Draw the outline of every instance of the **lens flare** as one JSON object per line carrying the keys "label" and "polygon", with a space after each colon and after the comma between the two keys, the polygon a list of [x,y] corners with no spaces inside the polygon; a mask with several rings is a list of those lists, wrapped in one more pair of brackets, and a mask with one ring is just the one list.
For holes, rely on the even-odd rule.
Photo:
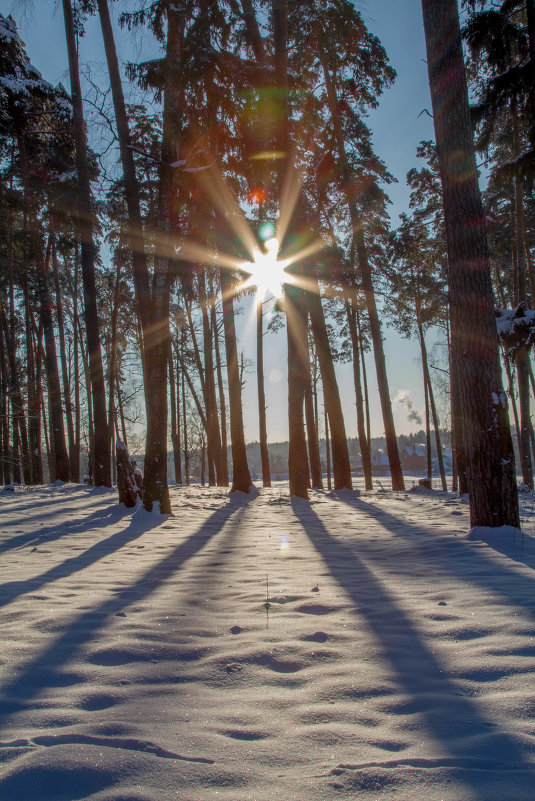
{"label": "lens flare", "polygon": [[291,280],[291,276],[284,271],[288,264],[288,259],[279,260],[278,256],[280,244],[276,237],[272,237],[264,243],[265,252],[258,250],[254,255],[254,260],[243,265],[244,269],[249,273],[249,278],[242,284],[242,288],[256,287],[258,297],[263,298],[269,293],[276,298],[280,298],[283,293],[283,285]]}

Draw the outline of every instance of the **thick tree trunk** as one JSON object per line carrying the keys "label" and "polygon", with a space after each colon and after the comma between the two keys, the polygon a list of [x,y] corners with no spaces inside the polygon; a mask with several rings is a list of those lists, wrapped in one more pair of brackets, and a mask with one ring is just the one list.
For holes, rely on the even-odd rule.
{"label": "thick tree trunk", "polygon": [[377,377],[378,389],[380,400],[393,490],[404,490],[404,484],[391,405],[383,343],[372,278],[372,271],[365,242],[362,222],[358,214],[354,192],[355,179],[347,156],[340,118],[339,104],[333,80],[329,70],[323,42],[320,47],[319,55],[326,85],[329,109],[333,126],[344,191],[352,224],[354,240],[364,296],[368,313]]}
{"label": "thick tree trunk", "polygon": [[222,294],[224,332],[227,366],[230,413],[230,433],[233,469],[233,476],[231,492],[238,491],[248,493],[252,484],[247,459],[243,423],[242,403],[237,350],[233,303],[233,289],[232,282],[225,270],[220,268],[220,278]]}
{"label": "thick tree trunk", "polygon": [[111,486],[110,470],[111,458],[107,428],[105,386],[100,341],[96,293],[95,268],[96,250],[93,235],[93,215],[86,138],[75,31],[74,27],[71,0],[62,0],[66,35],[73,110],[73,121],[76,155],[76,165],[78,180],[78,205],[81,242],[81,260],[84,297],[84,316],[87,338],[94,421],[94,439],[93,443],[94,463],[94,481],[97,486]]}
{"label": "thick tree trunk", "polygon": [[307,298],[312,332],[318,357],[324,393],[324,398],[330,425],[331,436],[334,489],[338,490],[344,488],[352,489],[351,469],[343,414],[333,360],[321,301],[319,283],[315,274],[307,276],[313,283],[312,292],[307,293]]}
{"label": "thick tree trunk", "polygon": [[143,356],[147,425],[143,503],[149,512],[157,502],[161,513],[171,513],[167,479],[167,377],[169,330],[169,309],[168,251],[174,226],[173,195],[176,187],[173,169],[170,165],[177,161],[181,129],[181,111],[177,86],[184,28],[184,11],[173,6],[168,9],[167,43],[164,70],[164,99],[162,155],[159,180],[158,215],[159,238],[151,289],[144,251],[144,240],[139,201],[139,190],[131,146],[130,135],[113,33],[107,0],[97,0],[109,72],[119,139],[129,217],[129,240],[132,254],[137,305],[143,331]]}
{"label": "thick tree trunk", "polygon": [[291,495],[308,499],[309,469],[304,422],[304,404],[305,388],[308,380],[307,373],[307,344],[306,313],[304,306],[304,290],[292,285],[285,285],[285,306],[287,325],[288,355],[288,398],[289,444],[288,466],[289,470],[289,490]]}
{"label": "thick tree trunk", "polygon": [[[518,442],[523,483],[533,491],[533,474],[530,449],[530,405],[529,382],[529,350],[522,348],[517,351],[515,358],[518,382],[519,403],[520,411],[520,434]],[[515,234],[516,256],[516,289],[515,304],[524,303],[527,307],[527,291],[525,245],[525,231],[523,201],[523,193],[521,176],[517,170],[515,177]],[[516,159],[521,153],[520,141],[519,122],[515,101],[513,101],[511,111],[513,127],[514,153]]]}
{"label": "thick tree trunk", "polygon": [[483,210],[478,185],[457,4],[456,0],[422,0],[422,4],[434,122],[442,185],[449,268],[449,283],[454,391],[459,392],[463,433],[467,453],[471,524],[488,526],[519,525],[518,500],[506,397],[501,384],[498,347]]}
{"label": "thick tree trunk", "polygon": [[378,390],[382,413],[385,437],[393,490],[404,490],[404,483],[393,417],[381,328],[375,298],[371,270],[360,221],[354,220],[354,226],[359,226],[355,233],[356,247],[362,282],[362,286],[367,308],[376,370]]}
{"label": "thick tree trunk", "polygon": [[177,226],[176,209],[177,180],[176,171],[171,165],[178,160],[182,129],[182,99],[181,88],[178,83],[181,70],[185,17],[185,9],[171,4],[167,12],[168,18],[166,52],[164,66],[164,85],[162,159],[160,166],[158,206],[158,230],[163,250],[156,254],[151,296],[151,324],[148,331],[144,331],[145,363],[149,392],[147,401],[148,421],[143,500],[145,508],[151,510],[153,502],[158,501],[161,513],[171,512],[167,481],[167,373],[169,338],[169,259],[167,252]]}
{"label": "thick tree trunk", "polygon": [[[308,499],[309,472],[304,421],[304,394],[306,382],[305,361],[308,350],[308,341],[306,327],[306,315],[303,290],[289,283],[285,287],[285,305],[287,321],[288,367],[289,468],[289,494]],[[287,0],[272,0],[272,12],[274,55],[274,85],[276,89],[276,115],[277,123],[274,139],[276,151],[281,155],[278,165],[277,183],[279,208],[283,197],[285,178],[289,168],[289,114],[288,91],[288,23]],[[296,273],[301,272],[297,266]]]}

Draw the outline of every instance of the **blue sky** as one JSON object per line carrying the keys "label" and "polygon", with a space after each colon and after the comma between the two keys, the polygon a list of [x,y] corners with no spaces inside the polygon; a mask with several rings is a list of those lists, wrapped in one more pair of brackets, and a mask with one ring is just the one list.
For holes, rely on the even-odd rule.
{"label": "blue sky", "polygon": [[[376,151],[399,182],[388,189],[392,202],[391,212],[394,219],[407,207],[408,197],[405,175],[416,162],[415,150],[420,140],[433,138],[432,119],[423,111],[430,106],[420,0],[366,0],[355,4],[362,12],[370,30],[380,38],[398,75],[395,85],[384,94],[378,108],[370,115],[369,124],[373,132]],[[55,0],[38,0],[33,3],[33,10],[23,12],[23,3],[10,0],[0,0],[0,13],[11,13],[18,25],[32,62],[52,84],[60,81],[69,86],[61,4]],[[423,390],[416,343],[401,340],[395,331],[385,327],[384,332],[388,374],[392,399],[402,390],[409,390],[415,410],[423,410]],[[270,343],[269,336],[266,340],[265,370],[267,381],[268,427],[270,441],[285,439],[287,435],[285,381],[285,356],[282,338]],[[338,368],[338,372],[348,434],[355,435],[356,427],[351,367],[347,365]],[[80,54],[82,62],[105,63],[97,20],[89,20],[87,27],[87,35],[81,42]],[[156,55],[148,39],[132,38],[122,31],[117,37],[119,53],[123,59],[147,58]],[[256,406],[256,379],[250,374],[244,392],[244,404],[247,440],[257,439]],[[382,435],[382,423],[376,390],[373,360],[370,355],[367,365],[372,400],[372,435]],[[407,406],[394,402],[393,407],[398,433],[407,433],[416,428],[407,418]],[[238,332],[242,332],[244,341],[252,341],[249,331],[249,315],[245,311],[239,322]],[[254,341],[249,355],[252,359],[254,352]],[[431,334],[429,345],[434,344]]]}

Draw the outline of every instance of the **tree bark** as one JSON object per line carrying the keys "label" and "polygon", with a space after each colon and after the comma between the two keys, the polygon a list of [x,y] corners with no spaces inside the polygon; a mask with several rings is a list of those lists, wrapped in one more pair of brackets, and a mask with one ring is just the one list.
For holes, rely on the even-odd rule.
{"label": "tree bark", "polygon": [[71,0],[62,0],[66,35],[73,110],[73,118],[78,184],[78,207],[81,242],[81,261],[84,298],[84,317],[86,329],[94,422],[93,452],[94,456],[94,481],[97,486],[111,486],[110,470],[111,456],[107,429],[105,388],[100,339],[96,294],[95,266],[96,250],[93,235],[93,218],[87,148],[75,31],[74,27]]}
{"label": "tree bark", "polygon": [[449,270],[449,283],[454,391],[459,393],[463,434],[467,455],[471,524],[484,526],[519,525],[518,500],[506,397],[501,384],[497,337],[484,218],[478,184],[457,4],[456,0],[422,0],[422,4],[434,122],[442,185]]}
{"label": "tree bark", "polygon": [[[309,470],[304,423],[304,393],[306,384],[305,355],[309,349],[306,328],[306,310],[303,290],[292,284],[285,284],[285,306],[287,321],[288,365],[289,474],[289,494],[308,499]],[[277,176],[279,209],[283,197],[285,177],[288,170],[289,154],[288,54],[288,17],[286,0],[272,0],[272,11],[274,54],[274,84],[277,89],[277,107],[276,118],[278,122],[275,134],[275,148],[281,157],[278,163],[278,172]],[[301,272],[298,266],[294,271],[297,275]]]}
{"label": "tree bark", "polygon": [[233,283],[224,268],[219,268],[222,296],[225,345],[227,364],[229,398],[230,410],[230,431],[233,471],[233,476],[231,492],[240,491],[248,493],[252,483],[247,459],[243,423],[242,403],[235,328],[233,302]]}
{"label": "tree bark", "polygon": [[404,484],[393,418],[381,329],[376,303],[372,277],[372,271],[365,242],[362,222],[359,216],[352,188],[355,182],[346,151],[341,124],[338,100],[333,80],[329,70],[323,42],[320,46],[319,55],[326,85],[329,109],[334,132],[345,196],[352,224],[354,241],[361,277],[362,287],[368,313],[377,377],[378,389],[380,400],[393,490],[404,490]]}
{"label": "tree bark", "polygon": [[[523,483],[533,491],[533,475],[530,445],[530,404],[529,381],[529,349],[521,348],[515,353],[515,359],[518,383],[520,418],[520,434],[518,442]],[[522,181],[518,169],[514,177],[515,191],[515,233],[516,255],[516,272],[517,276],[515,304],[524,303],[527,308],[526,259],[525,252],[525,232]],[[521,153],[519,125],[516,102],[512,102],[511,109],[513,128],[514,154],[516,159]]]}
{"label": "tree bark", "polygon": [[321,300],[319,283],[314,270],[308,277],[313,283],[312,291],[307,293],[308,306],[312,331],[318,357],[324,393],[324,398],[328,416],[331,434],[332,458],[334,485],[335,491],[344,488],[352,489],[351,469],[343,414],[335,371]]}

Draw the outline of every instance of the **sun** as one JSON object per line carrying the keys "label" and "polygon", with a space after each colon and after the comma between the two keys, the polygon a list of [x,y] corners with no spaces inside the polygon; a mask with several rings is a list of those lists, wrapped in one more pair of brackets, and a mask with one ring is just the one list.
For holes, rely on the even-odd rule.
{"label": "sun", "polygon": [[279,260],[278,256],[280,245],[277,237],[272,237],[264,243],[265,251],[257,251],[254,255],[254,261],[245,263],[244,268],[249,274],[249,278],[244,282],[243,287],[256,287],[257,296],[263,299],[268,293],[279,299],[283,293],[283,285],[289,281],[290,277],[284,270],[289,264],[288,260]]}

